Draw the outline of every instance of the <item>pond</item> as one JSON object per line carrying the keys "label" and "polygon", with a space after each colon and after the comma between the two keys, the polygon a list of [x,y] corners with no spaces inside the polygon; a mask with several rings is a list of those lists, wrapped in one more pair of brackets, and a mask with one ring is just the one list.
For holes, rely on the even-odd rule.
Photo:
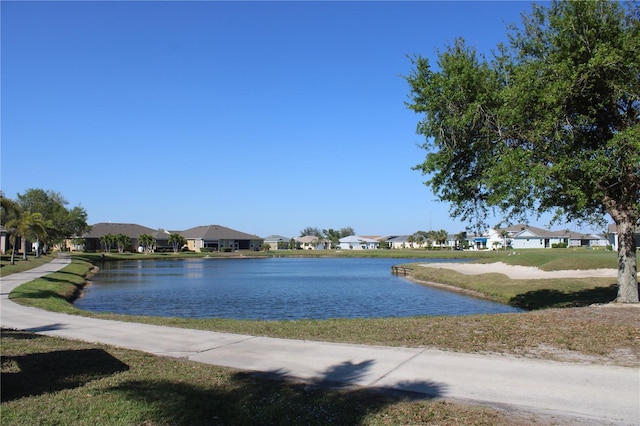
{"label": "pond", "polygon": [[417,259],[353,258],[252,258],[248,259],[202,259],[121,261],[104,263],[83,296],[74,303],[78,308],[91,311],[154,316],[194,318],[219,318],[271,320],[400,317],[428,315],[462,315],[488,313],[521,312],[517,308],[420,285],[391,273],[391,266],[418,261]]}

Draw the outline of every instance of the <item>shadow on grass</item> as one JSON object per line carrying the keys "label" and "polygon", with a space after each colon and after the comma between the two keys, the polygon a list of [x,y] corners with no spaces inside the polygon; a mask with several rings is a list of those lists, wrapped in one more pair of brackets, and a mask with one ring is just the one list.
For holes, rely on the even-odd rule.
{"label": "shadow on grass", "polygon": [[531,291],[514,296],[509,302],[510,305],[528,310],[533,310],[549,308],[583,307],[594,304],[609,303],[616,299],[618,287],[616,283],[606,287],[599,287],[573,292],[566,292],[550,289],[544,289]]}
{"label": "shadow on grass", "polygon": [[[27,396],[38,395],[79,387],[93,380],[120,372],[128,370],[128,366],[101,349],[85,349],[81,350],[65,350],[13,356],[2,356],[1,393],[2,403]],[[11,337],[22,339],[28,339],[27,334],[21,333]]]}
{"label": "shadow on grass", "polygon": [[356,387],[355,382],[368,372],[374,361],[365,361],[358,364],[347,362],[331,367],[315,380],[300,382],[282,370],[259,373],[236,372],[228,382],[217,386],[162,380],[140,380],[124,382],[111,390],[124,394],[127,400],[143,401],[147,411],[145,421],[152,424],[195,425],[228,424],[277,424],[298,425],[361,424],[368,414],[373,414],[398,401],[412,399],[427,399],[441,396],[445,390],[442,384],[435,383],[413,382],[401,384],[404,388],[420,389],[420,393],[402,393]]}
{"label": "shadow on grass", "polygon": [[[373,415],[396,403],[411,400],[424,400],[442,396],[446,390],[445,384],[425,381],[408,381],[397,385],[406,392],[381,389],[368,389],[357,386],[366,378],[374,364],[373,359],[357,363],[347,361],[331,366],[313,379],[302,381],[293,377],[284,369],[260,373],[248,372],[222,372],[215,368],[192,369],[184,367],[178,375],[158,369],[151,372],[141,372],[142,363],[130,367],[104,350],[98,349],[65,350],[2,356],[1,394],[3,402],[80,387],[95,380],[129,370],[128,376],[114,377],[114,382],[99,385],[100,393],[118,395],[125,401],[132,402],[136,409],[122,408],[126,415],[134,415],[142,424],[201,425],[224,424],[278,424],[297,425],[362,424],[368,415]],[[43,337],[29,333],[2,329],[3,342],[33,340],[35,347],[40,347],[35,341]],[[107,404],[102,400],[96,399],[95,404]]]}

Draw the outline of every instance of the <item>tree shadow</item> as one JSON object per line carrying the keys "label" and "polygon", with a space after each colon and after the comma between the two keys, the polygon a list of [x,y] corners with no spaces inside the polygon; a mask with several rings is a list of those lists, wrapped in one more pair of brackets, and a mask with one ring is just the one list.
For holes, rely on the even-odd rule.
{"label": "tree shadow", "polygon": [[597,304],[609,303],[617,298],[618,284],[612,284],[607,287],[599,287],[572,292],[564,292],[559,290],[545,289],[531,291],[517,295],[509,300],[509,305],[521,308],[527,310],[533,310],[549,308],[557,308],[582,307]]}
{"label": "tree shadow", "polygon": [[258,424],[267,425],[284,423],[290,425],[360,424],[367,415],[381,411],[385,407],[403,400],[428,399],[442,396],[445,385],[432,382],[405,383],[401,385],[409,389],[415,385],[415,389],[430,389],[429,395],[359,387],[354,384],[373,364],[373,360],[356,364],[346,362],[329,368],[318,378],[303,381],[290,376],[283,370],[258,373],[252,372],[236,372],[228,383],[217,386],[201,386],[191,383],[163,380],[127,381],[111,389],[122,394],[129,400],[141,400],[148,409],[146,421],[155,424],[192,425],[234,424]]}
{"label": "tree shadow", "polygon": [[[78,387],[96,379],[130,369],[127,365],[103,350],[99,349],[85,349],[83,350],[67,350],[12,356],[1,356],[2,369],[1,380],[1,401],[4,402],[28,396],[37,395]],[[15,338],[25,339],[29,338],[26,332],[11,335]]]}

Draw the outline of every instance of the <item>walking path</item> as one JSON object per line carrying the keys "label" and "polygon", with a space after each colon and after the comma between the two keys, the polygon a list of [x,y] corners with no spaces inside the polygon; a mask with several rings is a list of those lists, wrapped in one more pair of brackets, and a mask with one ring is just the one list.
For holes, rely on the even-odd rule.
{"label": "walking path", "polygon": [[175,357],[205,363],[251,371],[271,373],[283,376],[341,386],[355,386],[385,388],[413,392],[431,397],[439,397],[504,407],[517,411],[549,415],[557,419],[575,419],[578,424],[611,424],[640,425],[640,373],[637,369],[612,366],[578,364],[526,359],[508,356],[455,353],[431,349],[371,346],[290,340],[184,329],[97,319],[51,312],[19,305],[7,299],[9,292],[19,285],[63,268],[70,262],[70,258],[59,258],[48,264],[35,269],[1,278],[0,323],[2,327],[91,342],[96,342],[143,351],[161,356]]}

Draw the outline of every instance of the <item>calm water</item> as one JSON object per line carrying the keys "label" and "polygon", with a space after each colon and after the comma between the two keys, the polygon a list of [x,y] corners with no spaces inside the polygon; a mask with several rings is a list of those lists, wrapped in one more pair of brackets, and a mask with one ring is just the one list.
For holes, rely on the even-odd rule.
{"label": "calm water", "polygon": [[159,260],[108,262],[103,265],[83,297],[75,302],[76,307],[92,311],[142,315],[200,318],[262,319],[266,320],[348,318],[397,317],[424,315],[460,315],[486,313],[519,312],[516,308],[423,286],[391,274],[391,266],[417,260],[413,259],[347,259],[268,258],[264,259],[215,259]]}

